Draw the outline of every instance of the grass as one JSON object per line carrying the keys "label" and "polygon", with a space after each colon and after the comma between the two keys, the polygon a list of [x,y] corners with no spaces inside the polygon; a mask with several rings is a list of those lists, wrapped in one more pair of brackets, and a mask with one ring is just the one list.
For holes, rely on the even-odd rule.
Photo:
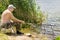
{"label": "grass", "polygon": [[0,40],[8,40],[8,36],[2,33],[0,33]]}

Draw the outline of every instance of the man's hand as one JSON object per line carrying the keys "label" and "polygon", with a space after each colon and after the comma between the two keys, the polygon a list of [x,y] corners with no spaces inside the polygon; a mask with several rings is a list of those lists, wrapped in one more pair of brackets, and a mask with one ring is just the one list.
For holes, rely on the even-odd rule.
{"label": "man's hand", "polygon": [[23,22],[22,20],[22,24],[25,24],[24,20]]}

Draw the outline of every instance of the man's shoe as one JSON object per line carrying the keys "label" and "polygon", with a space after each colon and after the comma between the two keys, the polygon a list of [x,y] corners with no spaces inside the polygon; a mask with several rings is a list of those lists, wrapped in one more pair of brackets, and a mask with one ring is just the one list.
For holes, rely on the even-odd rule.
{"label": "man's shoe", "polygon": [[24,35],[24,33],[17,31],[17,34],[20,35]]}

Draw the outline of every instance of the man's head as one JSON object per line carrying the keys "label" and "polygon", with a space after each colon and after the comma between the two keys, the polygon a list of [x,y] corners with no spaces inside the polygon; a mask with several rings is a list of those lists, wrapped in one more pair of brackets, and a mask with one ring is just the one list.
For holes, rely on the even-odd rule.
{"label": "man's head", "polygon": [[11,12],[15,10],[13,9],[16,9],[16,7],[11,4],[11,5],[8,6],[8,8]]}

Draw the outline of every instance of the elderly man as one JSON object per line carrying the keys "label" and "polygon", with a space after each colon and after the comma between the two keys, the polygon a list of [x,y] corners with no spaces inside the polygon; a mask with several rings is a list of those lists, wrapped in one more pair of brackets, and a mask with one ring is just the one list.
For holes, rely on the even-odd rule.
{"label": "elderly man", "polygon": [[[21,34],[21,32],[19,32],[20,28],[19,23],[25,23],[25,22],[14,17],[12,13],[14,10],[15,9],[16,9],[13,5],[9,5],[7,9],[2,13],[1,18],[1,27],[6,27],[7,28],[11,25],[15,25],[16,27],[16,32],[17,34]],[[11,20],[12,20],[12,21],[11,22]]]}

